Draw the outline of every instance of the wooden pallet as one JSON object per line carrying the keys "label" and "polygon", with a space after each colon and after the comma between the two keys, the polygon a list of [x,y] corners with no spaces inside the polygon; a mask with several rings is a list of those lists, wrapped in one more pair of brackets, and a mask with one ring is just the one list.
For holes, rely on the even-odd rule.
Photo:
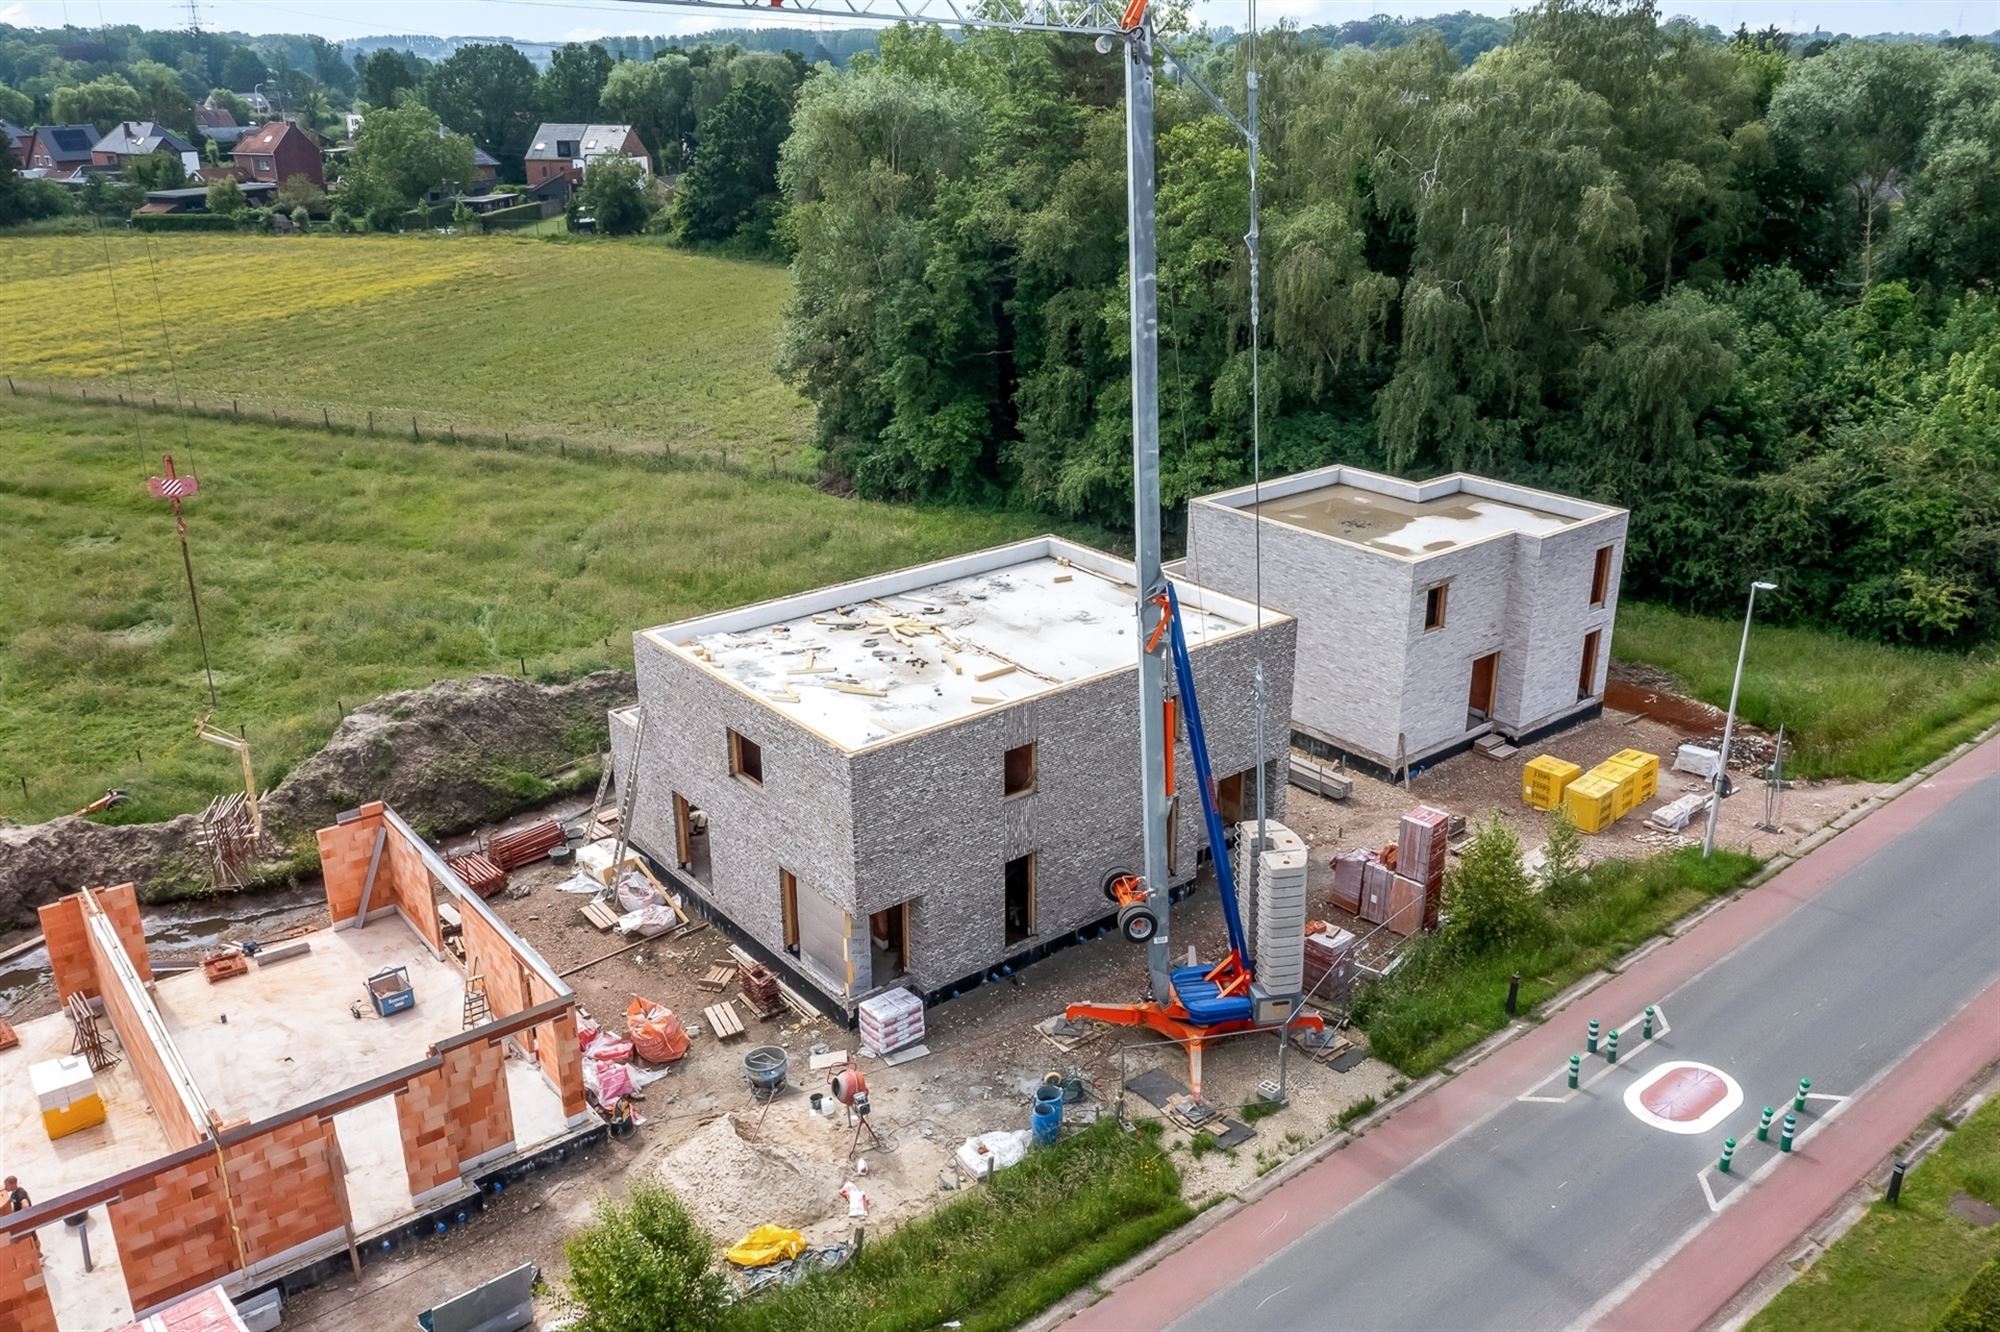
{"label": "wooden pallet", "polygon": [[704,1019],[718,1041],[725,1041],[742,1036],[745,1032],[743,1020],[730,999],[704,1009]]}
{"label": "wooden pallet", "polygon": [[719,964],[711,967],[705,975],[696,982],[697,988],[707,991],[719,992],[726,989],[736,977],[736,967],[732,964]]}
{"label": "wooden pallet", "polygon": [[603,900],[593,899],[582,908],[582,915],[601,932],[613,929],[620,915],[611,904]]}

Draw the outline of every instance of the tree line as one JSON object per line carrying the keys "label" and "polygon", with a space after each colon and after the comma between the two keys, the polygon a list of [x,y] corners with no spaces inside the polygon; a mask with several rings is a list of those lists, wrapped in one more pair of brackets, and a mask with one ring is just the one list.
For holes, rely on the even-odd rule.
{"label": "tree line", "polygon": [[[1627,586],[1702,611],[1732,610],[1751,576],[1784,583],[1773,612],[1890,641],[1971,643],[2000,628],[2000,53],[1985,42],[1816,41],[1810,55],[1775,32],[1722,34],[1663,20],[1652,3],[1544,0],[1466,64],[1437,32],[1411,31],[1373,48],[1329,45],[1326,30],[1278,32],[1261,40],[1263,429],[1267,475],[1342,461],[1417,476],[1464,468],[1630,507]],[[1113,525],[1129,521],[1129,411],[1122,91],[1119,66],[1081,42],[1040,35],[893,32],[873,56],[804,84],[778,171],[796,279],[781,365],[816,405],[818,444],[864,495],[1028,504]],[[1163,67],[1157,119],[1162,469],[1167,503],[1247,480],[1252,412],[1245,147],[1234,131]],[[1199,33],[1172,39],[1180,56],[1242,111],[1245,45]]]}

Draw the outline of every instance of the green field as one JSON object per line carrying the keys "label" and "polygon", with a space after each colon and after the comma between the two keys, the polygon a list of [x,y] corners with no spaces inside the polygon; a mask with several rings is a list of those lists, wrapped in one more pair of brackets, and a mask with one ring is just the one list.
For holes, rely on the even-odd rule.
{"label": "green field", "polygon": [[6,318],[0,321],[0,372],[29,383],[90,384],[92,390],[172,400],[176,386],[206,408],[280,409],[293,417],[362,425],[371,409],[381,429],[406,433],[413,415],[426,433],[456,428],[659,449],[724,451],[751,462],[806,449],[811,412],[773,370],[789,275],[782,267],[688,254],[654,242],[554,243],[529,237],[293,237],[106,234],[7,238]]}
{"label": "green field", "polygon": [[[1954,1196],[1961,1193],[2000,1207],[2000,1100],[1992,1100],[1965,1121],[1934,1154],[1910,1171],[1897,1207],[1877,1200],[1864,1217],[1770,1303],[1750,1324],[1750,1332],[1921,1332],[1932,1328],[1984,1264],[2000,1260],[2000,1227],[1983,1227],[1949,1210]],[[1992,1328],[1993,1322],[1974,1321],[1968,1327]]]}
{"label": "green field", "polygon": [[[1895,782],[2000,719],[2000,658],[1991,648],[1964,655],[1870,643],[1809,629],[1760,624],[1753,626],[1739,706],[1740,716],[1772,732],[1782,723],[1795,744],[1792,774]],[[1697,698],[1727,706],[1742,624],[1694,616],[1656,605],[1628,602],[1619,606],[1614,643],[1617,658],[1658,666],[1679,678]]]}
{"label": "green field", "polygon": [[[343,703],[349,708],[388,691],[491,670],[550,676],[630,663],[632,630],[1045,531],[1034,515],[886,506],[836,498],[804,486],[617,454],[565,461],[526,451],[364,438],[196,421],[191,430],[204,491],[186,507],[225,727],[248,727],[262,783],[272,783],[329,736]],[[209,709],[171,515],[143,489],[161,447],[187,455],[177,422],[151,413],[45,404],[0,395],[0,568],[0,817],[29,822],[73,809],[117,785],[134,793],[117,817],[136,822],[195,809],[239,780],[228,754],[193,739],[193,719]]]}

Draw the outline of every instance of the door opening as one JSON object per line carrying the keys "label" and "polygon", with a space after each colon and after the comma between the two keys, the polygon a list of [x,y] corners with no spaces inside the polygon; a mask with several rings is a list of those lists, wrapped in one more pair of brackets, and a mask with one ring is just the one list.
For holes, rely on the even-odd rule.
{"label": "door opening", "polygon": [[1004,890],[1005,939],[1009,946],[1025,942],[1035,934],[1035,854],[1029,854],[1006,861]]}
{"label": "door opening", "polygon": [[779,873],[783,935],[783,944],[786,951],[794,957],[800,956],[800,941],[798,887],[796,876],[791,872],[781,867]]}
{"label": "door opening", "polygon": [[1468,699],[1468,729],[1491,719],[1497,682],[1497,666],[1499,653],[1495,652],[1476,659],[1472,664],[1470,689]]}
{"label": "door opening", "polygon": [[708,817],[705,812],[694,806],[678,791],[672,796],[675,822],[676,856],[681,868],[704,887],[712,887],[711,876],[710,841],[708,834]]}
{"label": "door opening", "polygon": [[873,913],[869,918],[872,983],[878,985],[905,974],[908,968],[908,952],[907,947],[909,903],[905,902]]}
{"label": "door opening", "polygon": [[1593,630],[1584,637],[1582,659],[1578,681],[1578,700],[1591,698],[1596,692],[1596,673],[1601,631]]}

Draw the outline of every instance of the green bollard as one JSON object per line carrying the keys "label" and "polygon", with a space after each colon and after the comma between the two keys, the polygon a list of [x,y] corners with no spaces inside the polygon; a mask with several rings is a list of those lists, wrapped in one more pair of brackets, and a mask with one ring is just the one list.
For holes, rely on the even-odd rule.
{"label": "green bollard", "polygon": [[1568,1087],[1573,1090],[1578,1088],[1581,1059],[1579,1055],[1573,1054],[1569,1057],[1568,1076]]}
{"label": "green bollard", "polygon": [[1586,1052],[1592,1054],[1598,1053],[1600,1025],[1598,1020],[1593,1018],[1588,1023],[1587,1043]]}
{"label": "green bollard", "polygon": [[1642,1031],[1642,1039],[1649,1040],[1653,1038],[1653,1029],[1656,1010],[1655,1006],[1648,1005],[1644,1011],[1644,1019]]}
{"label": "green bollard", "polygon": [[1792,1149],[1797,1122],[1795,1114],[1789,1113],[1784,1116],[1781,1132],[1780,1146],[1781,1152],[1789,1153]]}
{"label": "green bollard", "polygon": [[1608,1064],[1616,1064],[1618,1055],[1619,1030],[1615,1028],[1610,1031],[1606,1047],[1606,1059]]}
{"label": "green bollard", "polygon": [[1810,1078],[1803,1078],[1799,1081],[1797,1094],[1794,1101],[1794,1111],[1803,1112],[1806,1107],[1805,1103],[1811,1084]]}
{"label": "green bollard", "polygon": [[1769,1130],[1775,1114],[1774,1108],[1768,1106],[1763,1108],[1757,1132],[1757,1140],[1768,1142]]}
{"label": "green bollard", "polygon": [[1730,1174],[1732,1158],[1737,1146],[1736,1138],[1730,1137],[1725,1140],[1718,1166],[1719,1173]]}

